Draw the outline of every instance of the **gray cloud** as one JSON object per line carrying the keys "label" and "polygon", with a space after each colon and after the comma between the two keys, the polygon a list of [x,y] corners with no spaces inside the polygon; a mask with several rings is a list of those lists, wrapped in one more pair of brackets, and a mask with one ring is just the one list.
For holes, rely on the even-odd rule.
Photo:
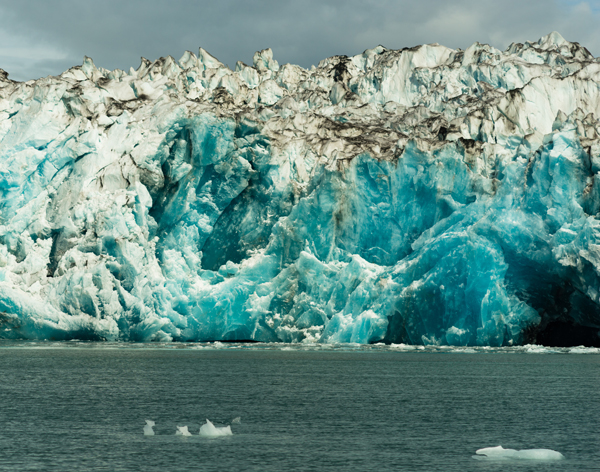
{"label": "gray cloud", "polygon": [[293,62],[307,68],[334,54],[354,55],[381,43],[390,49],[435,42],[451,47],[465,48],[476,41],[489,43],[503,49],[512,41],[534,40],[556,29],[568,40],[580,42],[595,55],[600,55],[600,1],[498,0],[423,0],[418,2],[405,0],[295,0],[222,0],[218,2],[198,0],[105,0],[101,1],[75,0],[0,0],[0,67],[8,71],[13,79],[24,80],[61,72],[70,66],[80,64],[84,55],[91,56],[98,65],[111,69],[138,67],[140,55],[152,59],[172,54],[177,60],[186,49],[195,51],[201,46],[232,67],[238,59],[250,63],[255,50],[271,47],[279,63]]}

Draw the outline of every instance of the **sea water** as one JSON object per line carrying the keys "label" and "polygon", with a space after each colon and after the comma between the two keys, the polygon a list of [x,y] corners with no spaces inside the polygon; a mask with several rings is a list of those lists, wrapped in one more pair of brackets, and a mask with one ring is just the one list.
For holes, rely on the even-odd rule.
{"label": "sea water", "polygon": [[[366,471],[585,471],[600,470],[600,356],[596,350],[528,347],[508,349],[415,349],[405,346],[337,346],[184,344],[136,345],[109,343],[5,343],[0,343],[0,470],[5,471]],[[500,445],[517,450],[543,448],[561,452],[567,459],[556,462],[532,461],[496,462],[471,459],[476,450]],[[197,434],[207,418],[217,427],[231,425],[232,435],[208,439]],[[144,436],[146,420],[155,421],[154,436]],[[178,426],[187,426],[192,436],[175,435]]]}

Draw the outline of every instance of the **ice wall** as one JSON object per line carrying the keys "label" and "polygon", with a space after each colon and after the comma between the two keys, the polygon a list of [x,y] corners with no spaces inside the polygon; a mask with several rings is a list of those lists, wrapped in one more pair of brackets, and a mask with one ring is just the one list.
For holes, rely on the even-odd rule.
{"label": "ice wall", "polygon": [[239,62],[233,72],[201,48],[198,55],[188,52],[177,62],[170,57],[151,62],[143,59],[139,69],[127,71],[98,69],[90,59],[58,76],[18,84],[0,73],[0,337],[37,339],[176,340],[230,340],[487,345],[506,345],[534,342],[550,344],[600,344],[600,186],[600,62],[584,48],[553,33],[533,43],[512,44],[505,52],[477,43],[462,52],[435,44],[391,51],[380,46],[355,57],[335,56],[308,70],[275,61],[269,49],[255,54],[253,67]]}

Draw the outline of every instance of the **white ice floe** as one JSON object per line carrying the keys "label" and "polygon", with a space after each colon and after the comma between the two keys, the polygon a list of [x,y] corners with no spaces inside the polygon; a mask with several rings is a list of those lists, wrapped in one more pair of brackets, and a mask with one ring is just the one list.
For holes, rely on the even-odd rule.
{"label": "white ice floe", "polygon": [[186,426],[177,426],[177,430],[175,434],[177,435],[186,436],[191,436],[191,434],[188,430],[188,427]]}
{"label": "white ice floe", "polygon": [[553,461],[562,460],[566,458],[559,452],[549,449],[527,449],[523,450],[505,449],[501,446],[483,448],[476,451],[476,455],[472,456],[474,459],[481,460],[526,460]]}
{"label": "white ice floe", "polygon": [[241,417],[238,417],[234,418],[231,422],[231,424],[240,424],[241,422]]}
{"label": "white ice floe", "polygon": [[600,353],[600,348],[587,347],[583,346],[579,346],[577,347],[571,348],[568,352],[571,354],[596,354]]}
{"label": "white ice floe", "polygon": [[149,436],[155,435],[155,434],[153,430],[153,426],[155,426],[155,422],[151,420],[146,420],[146,424],[144,427],[143,432],[144,430],[144,435]]}
{"label": "white ice floe", "polygon": [[229,436],[233,434],[230,426],[220,427],[215,427],[213,423],[210,420],[206,419],[206,423],[200,427],[199,435],[205,437],[214,437]]}

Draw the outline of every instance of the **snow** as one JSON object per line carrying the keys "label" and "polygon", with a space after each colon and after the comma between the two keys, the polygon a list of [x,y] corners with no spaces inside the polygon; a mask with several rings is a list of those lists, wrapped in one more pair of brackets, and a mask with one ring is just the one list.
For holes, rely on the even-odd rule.
{"label": "snow", "polygon": [[536,343],[535,335],[556,321],[600,331],[600,178],[600,62],[584,48],[553,33],[535,42],[512,44],[505,52],[477,43],[462,52],[434,44],[396,51],[378,46],[354,57],[332,56],[309,71],[290,64],[280,66],[269,49],[255,54],[252,67],[239,62],[232,71],[204,50],[142,63],[128,72],[98,68],[90,58],[61,75],[18,84],[0,75],[0,338],[136,341],[242,341],[328,343],[393,343],[403,350],[408,345],[507,346]]}

